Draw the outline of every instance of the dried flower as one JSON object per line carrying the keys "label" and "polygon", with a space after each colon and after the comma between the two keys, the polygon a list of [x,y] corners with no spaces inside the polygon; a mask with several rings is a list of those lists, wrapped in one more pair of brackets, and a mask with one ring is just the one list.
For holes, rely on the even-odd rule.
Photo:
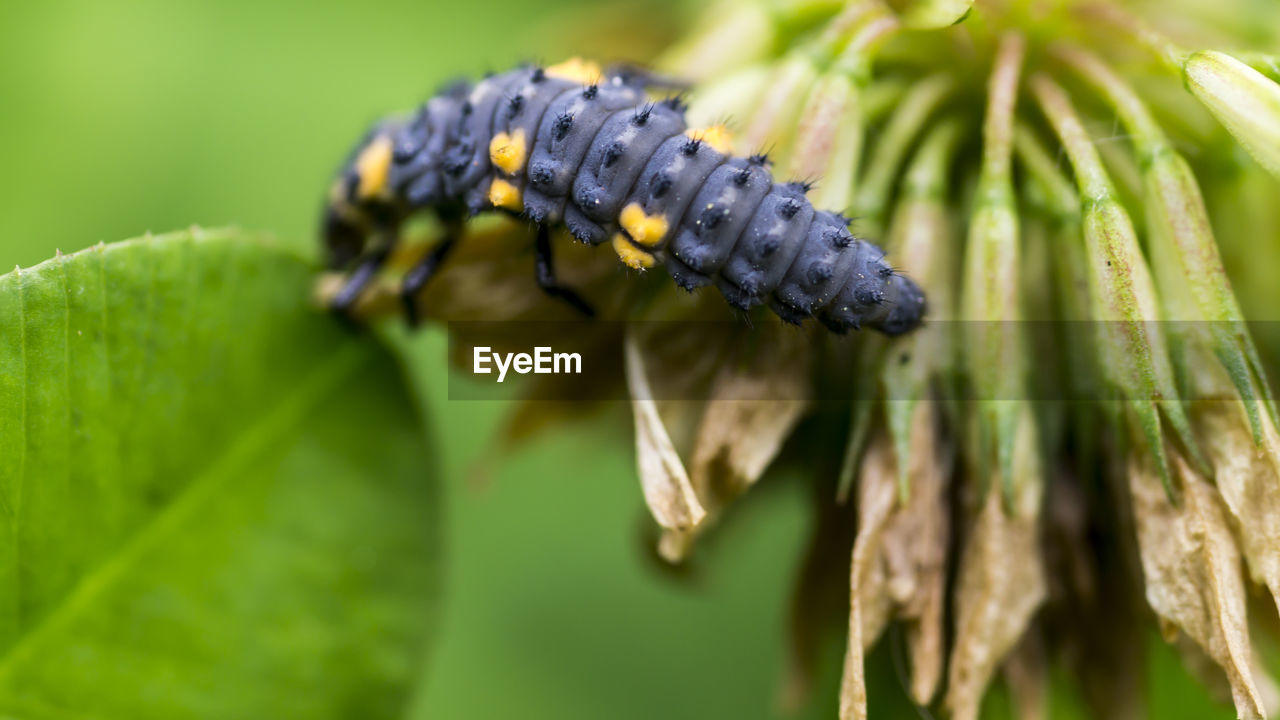
{"label": "dried flower", "polygon": [[[960,720],[976,718],[988,686],[1004,678],[1023,717],[1039,717],[1050,671],[1067,665],[1095,716],[1134,717],[1142,707],[1135,623],[1152,616],[1197,676],[1226,688],[1241,718],[1275,714],[1274,684],[1254,648],[1274,644],[1280,608],[1280,420],[1267,380],[1280,342],[1256,343],[1247,321],[1274,306],[1274,273],[1280,260],[1280,188],[1257,165],[1280,177],[1279,30],[1259,48],[1233,36],[1235,16],[1280,29],[1280,7],[1237,0],[1199,3],[961,0],[737,0],[715,4],[657,65],[696,81],[689,118],[695,123],[730,121],[742,154],[772,148],[775,174],[816,182],[815,203],[857,216],[856,231],[883,241],[892,262],[929,292],[929,323],[911,336],[835,338],[819,328],[782,326],[774,317],[734,315],[711,290],[688,296],[656,276],[623,283],[608,255],[563,242],[562,276],[598,303],[603,317],[627,322],[624,340],[600,324],[574,323],[572,333],[617,358],[617,384],[630,391],[641,492],[660,528],[659,554],[679,563],[773,464],[797,461],[830,496],[817,510],[812,546],[798,585],[788,689],[794,700],[809,688],[822,607],[844,605],[847,646],[839,700],[824,699],[841,718],[867,718],[866,652],[895,624],[905,631],[909,698]],[[467,241],[422,304],[436,318],[534,319],[562,312],[530,283],[523,226],[498,223]],[[517,408],[505,439],[523,438],[549,415]],[[545,379],[528,388],[531,399],[554,399],[564,389]],[[384,309],[376,291],[364,301],[370,314]],[[1249,155],[1223,151],[1233,136]],[[1255,589],[1271,603],[1248,602]]]}

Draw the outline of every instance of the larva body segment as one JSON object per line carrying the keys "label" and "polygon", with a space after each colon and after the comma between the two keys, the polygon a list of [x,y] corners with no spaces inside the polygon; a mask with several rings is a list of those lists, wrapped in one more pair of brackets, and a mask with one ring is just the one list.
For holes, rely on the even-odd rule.
{"label": "larva body segment", "polygon": [[806,239],[814,213],[812,205],[805,200],[803,192],[790,185],[774,184],[769,192],[759,204],[743,232],[736,241],[729,257],[717,278],[717,285],[731,305],[745,310],[766,300],[781,281]]}
{"label": "larva body segment", "polygon": [[[696,196],[711,174],[727,160],[724,155],[705,149],[701,141],[681,134],[668,139],[652,154],[623,203],[623,208],[635,204],[648,217],[685,218]],[[678,229],[680,225],[678,220],[673,226]]]}
{"label": "larva body segment", "polygon": [[678,285],[690,290],[709,284],[727,261],[738,239],[744,232],[757,207],[773,186],[772,178],[763,165],[741,158],[732,158],[716,169],[698,191],[690,207],[680,222],[672,243],[668,267]]}
{"label": "larva body segment", "polygon": [[539,223],[557,223],[563,220],[564,210],[580,168],[600,129],[613,113],[634,108],[643,98],[642,92],[635,88],[620,85],[606,84],[567,91],[552,101],[543,117],[533,141],[528,166],[530,182],[524,197],[524,213]]}
{"label": "larva body segment", "polygon": [[[495,209],[526,216],[542,226],[564,224],[577,239],[594,245],[609,242],[624,263],[638,270],[663,265],[678,285],[688,290],[714,284],[732,306],[743,309],[766,303],[782,318],[795,324],[813,316],[838,333],[866,325],[893,335],[918,326],[925,311],[924,295],[914,283],[888,266],[879,247],[853,237],[843,216],[813,207],[800,183],[775,183],[764,158],[731,156],[723,128],[689,131],[679,99],[649,101],[641,80],[622,74],[602,74],[594,66],[577,61],[549,68],[523,67],[469,85],[457,85],[426,102],[412,119],[380,123],[358,147],[331,190],[325,216],[325,234],[331,264],[340,267],[378,252],[370,238],[426,207],[453,218]],[[548,257],[539,278],[552,277]]]}
{"label": "larva body segment", "polygon": [[[510,172],[506,173],[506,179],[518,192],[524,193],[528,179],[528,152],[551,103],[558,97],[580,87],[578,83],[560,78],[549,77],[542,71],[534,69],[525,80],[523,85],[507,100],[505,107],[499,107],[496,111],[493,125],[494,133],[490,140],[489,148],[491,157],[494,149],[505,150],[510,162]],[[478,213],[483,206],[471,209]]]}
{"label": "larva body segment", "polygon": [[461,198],[468,207],[480,208],[484,206],[484,195],[492,169],[489,158],[489,145],[492,137],[495,112],[526,78],[530,71],[518,70],[489,78],[475,85],[461,107],[460,118],[446,146],[444,161],[444,189],[448,197]]}
{"label": "larva body segment", "polygon": [[454,127],[461,121],[462,104],[452,97],[436,97],[423,105],[416,122],[394,136],[391,190],[395,193],[402,195],[408,204],[424,208],[441,202],[447,197],[443,165]]}
{"label": "larva body segment", "polygon": [[573,187],[572,202],[566,205],[565,221],[571,233],[580,240],[592,244],[604,242],[617,230],[619,215],[629,194],[647,163],[661,144],[685,131],[683,114],[667,104],[628,109],[614,113],[599,131],[576,175]]}

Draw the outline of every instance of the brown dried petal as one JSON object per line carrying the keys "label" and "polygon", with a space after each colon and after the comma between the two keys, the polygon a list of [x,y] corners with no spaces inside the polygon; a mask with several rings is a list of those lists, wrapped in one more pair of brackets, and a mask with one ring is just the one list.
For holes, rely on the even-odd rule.
{"label": "brown dried petal", "polygon": [[1181,504],[1170,504],[1151,460],[1144,456],[1130,457],[1128,471],[1148,603],[1166,625],[1166,630],[1180,630],[1197,643],[1225,672],[1240,718],[1265,718],[1265,709],[1251,670],[1252,652],[1247,626],[1245,586],[1240,567],[1240,553],[1232,536],[1226,509],[1216,490],[1189,467],[1180,455],[1173,452],[1173,469],[1181,485]]}
{"label": "brown dried petal", "polygon": [[841,720],[866,717],[864,654],[882,632],[890,617],[905,621],[912,666],[911,695],[921,706],[931,702],[941,675],[943,656],[943,604],[945,588],[945,559],[948,537],[944,472],[933,403],[921,403],[913,414],[908,475],[911,494],[905,505],[897,504],[897,464],[889,437],[879,434],[868,447],[860,475],[858,533],[854,546],[850,572],[851,592],[849,632],[840,702]]}
{"label": "brown dried petal", "polygon": [[634,337],[628,333],[624,347],[626,374],[635,422],[637,454],[637,468],[646,502],[656,521],[666,529],[689,530],[705,519],[706,512],[695,494],[687,473],[659,414],[648,381],[645,363]]}
{"label": "brown dried petal", "polygon": [[896,495],[896,469],[894,465],[891,445],[887,437],[879,435],[868,447],[861,466],[858,505],[858,533],[853,547],[850,584],[851,600],[848,639],[840,694],[839,715],[841,720],[863,720],[867,717],[864,651],[875,639],[887,618],[890,607],[881,566],[876,562],[882,535],[894,506]]}
{"label": "brown dried petal", "polygon": [[714,379],[708,403],[699,428],[692,455],[691,472],[693,486],[704,500],[716,496],[731,497],[757,481],[808,408],[811,399],[810,358],[812,347],[809,336],[773,324],[742,340],[737,355],[726,359]]}
{"label": "brown dried petal", "polygon": [[1022,409],[1015,450],[1012,507],[1005,511],[995,478],[991,483],[964,547],[955,594],[955,643],[951,654],[946,704],[954,720],[976,720],[983,694],[996,668],[1024,634],[1034,613],[1046,596],[1046,583],[1038,546],[1038,530],[1042,482],[1033,423],[1028,408]]}
{"label": "brown dried petal", "polygon": [[1276,605],[1280,609],[1280,437],[1264,407],[1258,413],[1262,427],[1262,445],[1254,443],[1243,401],[1206,401],[1195,410],[1194,419],[1198,435],[1208,454],[1215,473],[1214,481],[1222,498],[1236,522],[1241,548],[1254,581],[1268,588]]}
{"label": "brown dried petal", "polygon": [[912,418],[908,480],[911,495],[906,504],[895,512],[884,532],[882,554],[888,567],[887,590],[895,605],[895,617],[906,622],[907,643],[911,664],[911,696],[918,705],[926,705],[932,700],[941,678],[945,652],[943,630],[947,551],[950,525],[947,508],[947,472],[942,459],[944,453],[936,416],[939,407],[935,402],[918,403]]}
{"label": "brown dried petal", "polygon": [[[781,326],[768,326],[722,342],[731,351],[713,356],[717,359],[708,399],[696,419],[697,429],[691,452],[690,484],[706,515],[694,528],[669,528],[660,536],[659,555],[671,562],[681,562],[691,550],[696,536],[707,529],[721,509],[761,477],[809,406],[812,391],[807,371],[812,347],[809,336]],[[677,401],[665,403],[669,416],[676,410],[684,410],[687,420],[696,403]],[[705,352],[711,338],[697,326],[691,326]],[[661,363],[663,355],[646,354],[647,359]],[[684,366],[670,368],[670,375],[689,370]],[[672,341],[670,333],[665,333],[662,341]],[[663,372],[660,364],[654,369]]]}

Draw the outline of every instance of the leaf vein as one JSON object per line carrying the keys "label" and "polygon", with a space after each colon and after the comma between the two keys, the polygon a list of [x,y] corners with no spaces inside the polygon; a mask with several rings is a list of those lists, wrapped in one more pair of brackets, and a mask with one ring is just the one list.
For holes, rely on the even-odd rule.
{"label": "leaf vein", "polygon": [[91,606],[95,598],[123,576],[132,563],[153,548],[162,545],[165,538],[199,521],[199,509],[229,483],[242,476],[237,470],[266,450],[292,427],[306,418],[309,410],[369,357],[369,344],[349,344],[332,354],[311,373],[300,378],[294,390],[210,464],[207,470],[192,480],[181,495],[133,535],[120,550],[86,575],[61,602],[4,654],[0,656],[0,683],[7,681],[40,646],[42,639],[72,621],[80,611]]}

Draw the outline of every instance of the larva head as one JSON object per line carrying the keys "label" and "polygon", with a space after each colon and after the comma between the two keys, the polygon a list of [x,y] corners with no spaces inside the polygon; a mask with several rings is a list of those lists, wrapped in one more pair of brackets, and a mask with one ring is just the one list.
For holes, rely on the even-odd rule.
{"label": "larva head", "polygon": [[394,223],[398,215],[391,187],[390,177],[395,150],[394,141],[402,123],[383,122],[370,131],[350,155],[330,187],[323,212],[322,229],[327,265],[333,268],[344,267],[363,252],[370,237],[376,232]]}
{"label": "larva head", "polygon": [[919,326],[927,310],[924,292],[913,280],[894,270],[885,260],[880,249],[869,243],[859,242],[854,250],[857,254],[848,280],[838,294],[822,311],[819,318],[834,331],[842,333],[853,328],[869,327],[891,336],[906,333]]}
{"label": "larva head", "polygon": [[924,292],[912,279],[900,274],[894,274],[886,292],[889,297],[887,303],[888,311],[878,328],[887,335],[899,335],[913,330],[920,325],[928,309]]}

